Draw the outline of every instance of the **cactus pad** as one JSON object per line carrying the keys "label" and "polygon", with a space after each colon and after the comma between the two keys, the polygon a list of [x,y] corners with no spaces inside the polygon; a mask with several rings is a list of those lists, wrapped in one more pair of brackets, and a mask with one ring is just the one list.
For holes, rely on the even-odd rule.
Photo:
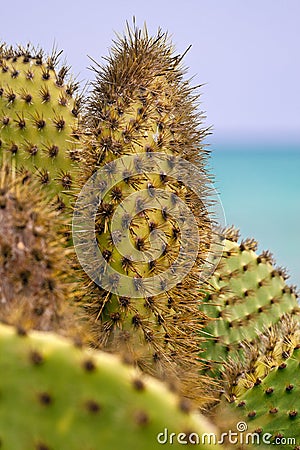
{"label": "cactus pad", "polygon": [[206,300],[200,307],[208,316],[216,319],[208,324],[204,331],[208,338],[204,345],[205,351],[201,356],[217,363],[220,369],[224,360],[233,355],[243,341],[252,342],[265,329],[280,321],[285,314],[295,315],[299,313],[299,306],[297,302],[297,294],[294,287],[290,287],[286,283],[287,276],[284,270],[275,266],[273,256],[267,251],[259,255],[256,253],[257,243],[252,239],[245,240],[240,243],[237,242],[238,232],[232,228],[227,230],[223,255],[217,268],[208,283],[213,287],[213,291],[207,295]]}
{"label": "cactus pad", "polygon": [[261,335],[258,344],[249,346],[244,353],[244,361],[238,363],[230,360],[225,367],[225,399],[221,404],[221,409],[217,410],[217,414],[222,414],[222,408],[228,399],[236,413],[237,419],[245,421],[248,426],[248,432],[269,433],[271,443],[281,443],[284,448],[293,449],[300,445],[300,398],[299,394],[300,386],[299,380],[300,370],[300,331],[299,324],[289,316],[285,316],[281,323],[276,326],[272,326],[269,331]]}
{"label": "cactus pad", "polygon": [[59,55],[54,52],[50,57],[45,57],[41,51],[36,51],[30,47],[14,49],[3,45],[0,49],[0,156],[5,163],[10,162],[19,170],[32,172],[51,197],[56,197],[60,207],[69,202],[68,192],[72,186],[74,179],[73,170],[77,163],[78,151],[75,144],[76,140],[77,119],[80,102],[76,94],[78,87],[74,82],[66,82],[68,67],[57,68],[58,59]]}
{"label": "cactus pad", "polygon": [[[109,450],[122,448],[130,450],[150,450],[162,448],[156,437],[167,428],[169,433],[185,433],[186,437],[194,433],[200,436],[200,444],[202,434],[215,431],[202,416],[188,411],[187,405],[166,389],[159,381],[144,377],[130,366],[122,364],[115,356],[104,353],[80,350],[67,341],[50,333],[32,332],[28,335],[16,331],[11,327],[0,324],[0,361],[1,383],[0,410],[0,433],[1,449],[6,450],[55,450],[59,449],[78,450]],[[170,448],[180,449],[181,445],[173,437],[173,444]],[[205,444],[198,449],[213,449],[218,447]]]}
{"label": "cactus pad", "polygon": [[[174,51],[167,35],[159,31],[157,36],[149,37],[147,31],[135,28],[119,39],[111,51],[107,66],[95,68],[96,77],[87,107],[82,139],[83,145],[83,184],[100,169],[107,170],[98,185],[93,184],[86,197],[87,203],[93,203],[97,192],[105,191],[109,181],[116,175],[122,177],[102,198],[96,216],[96,239],[103,258],[117,273],[109,279],[105,288],[99,283],[105,270],[99,271],[93,279],[94,283],[87,281],[89,293],[83,301],[89,314],[93,317],[100,347],[115,351],[123,351],[144,370],[152,374],[164,374],[170,362],[182,362],[181,382],[192,376],[199,386],[197,351],[202,314],[198,307],[198,300],[193,291],[199,279],[202,264],[209,250],[211,239],[211,226],[205,202],[210,196],[210,187],[205,175],[205,165],[207,153],[203,148],[202,139],[207,134],[204,128],[199,128],[203,116],[196,113],[196,96],[188,81],[184,81],[180,57],[174,55]],[[184,246],[188,249],[182,264],[191,264],[191,271],[182,279],[175,263],[180,249]],[[128,238],[120,252],[116,245],[117,233],[122,234],[124,229],[128,230]],[[197,196],[187,184],[194,179],[201,180],[201,196]],[[185,391],[188,396],[195,395],[202,399],[206,393],[197,394],[198,388],[187,383]],[[118,207],[120,212],[120,230],[113,231],[112,218]],[[190,165],[194,171],[187,178],[176,157]],[[165,274],[171,267],[176,283],[170,288]],[[154,257],[155,250],[151,247],[150,235],[157,237],[159,255]],[[120,279],[127,277],[126,287],[132,287],[129,293],[122,293]],[[147,161],[153,162],[153,170],[142,170]],[[154,276],[159,280],[152,283],[152,289],[146,287]],[[185,223],[188,236],[180,236]],[[93,257],[86,263],[94,265]],[[79,212],[86,210],[82,204]],[[198,232],[199,242],[195,239]]]}
{"label": "cactus pad", "polygon": [[68,264],[68,259],[72,250],[64,248],[66,239],[60,230],[62,218],[58,218],[57,213],[48,200],[44,196],[37,183],[29,183],[25,175],[13,176],[8,166],[0,168],[0,315],[0,319],[27,329],[54,330],[67,333],[69,326],[76,327],[71,322],[76,318],[71,313],[71,303],[73,294],[78,288],[77,283],[73,282],[73,274]]}

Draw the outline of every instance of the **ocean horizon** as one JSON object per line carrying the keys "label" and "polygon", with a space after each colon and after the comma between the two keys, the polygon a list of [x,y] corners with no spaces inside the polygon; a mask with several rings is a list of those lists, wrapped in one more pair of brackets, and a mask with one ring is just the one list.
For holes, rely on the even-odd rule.
{"label": "ocean horizon", "polygon": [[215,178],[214,185],[218,193],[224,209],[227,225],[233,225],[240,229],[241,239],[249,237],[256,239],[259,245],[258,251],[269,250],[274,256],[277,266],[285,267],[290,277],[286,283],[296,285],[300,288],[300,264],[299,260],[300,244],[300,156],[299,145],[295,144],[288,145],[267,143],[259,147],[250,144],[236,143],[232,145],[215,145],[211,150],[211,171]]}

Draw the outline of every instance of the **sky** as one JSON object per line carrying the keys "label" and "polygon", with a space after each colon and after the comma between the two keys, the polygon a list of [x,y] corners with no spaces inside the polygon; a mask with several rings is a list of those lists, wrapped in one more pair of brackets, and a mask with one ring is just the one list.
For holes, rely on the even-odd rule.
{"label": "sky", "polygon": [[214,131],[211,142],[223,143],[243,140],[249,142],[293,143],[300,148],[300,34],[299,30],[300,0],[184,0],[120,1],[86,0],[82,1],[56,0],[49,2],[16,0],[12,2],[1,2],[1,16],[8,19],[1,21],[0,39],[10,44],[32,42],[50,52],[55,42],[58,49],[63,49],[66,60],[82,84],[93,78],[93,72],[87,68],[91,65],[90,57],[99,62],[106,55],[116,32],[123,33],[126,20],[131,22],[134,15],[140,27],[145,21],[151,33],[155,33],[158,27],[169,32],[178,52],[184,52],[191,43],[192,47],[185,58],[185,64],[189,67],[188,76],[193,78],[194,84],[205,84],[202,89],[201,106],[207,117],[206,125],[212,126]]}

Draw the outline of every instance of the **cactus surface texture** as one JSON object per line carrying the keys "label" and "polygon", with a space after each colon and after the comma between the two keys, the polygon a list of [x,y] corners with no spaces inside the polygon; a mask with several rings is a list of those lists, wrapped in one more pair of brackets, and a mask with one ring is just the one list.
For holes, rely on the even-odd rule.
{"label": "cactus surface texture", "polygon": [[[142,376],[137,370],[120,362],[116,356],[94,351],[83,350],[75,346],[65,339],[49,333],[35,331],[25,334],[9,326],[0,324],[0,360],[1,382],[0,413],[0,435],[1,449],[6,450],[58,450],[62,449],[75,450],[110,450],[114,449],[147,450],[159,449],[163,446],[157,442],[157,436],[167,428],[169,433],[185,433],[179,439],[195,439],[196,435],[200,436],[200,449],[217,449],[217,445],[201,444],[201,434],[216,431],[200,414],[188,411],[187,405],[168,390],[157,380]],[[182,448],[173,436],[173,444],[167,444],[167,448]]]}
{"label": "cactus surface texture", "polygon": [[225,244],[222,257],[218,266],[208,282],[212,287],[212,292],[207,294],[206,301],[201,304],[201,308],[209,317],[214,318],[202,332],[206,333],[207,339],[203,346],[206,351],[200,355],[210,361],[207,366],[218,374],[221,369],[223,362],[234,356],[239,357],[237,351],[243,342],[253,342],[267,328],[279,322],[287,314],[294,316],[299,315],[299,306],[297,300],[297,292],[293,286],[288,286],[286,282],[287,277],[285,270],[276,267],[272,255],[268,252],[257,253],[257,242],[252,239],[247,239],[238,244],[238,231],[230,227],[225,233]]}
{"label": "cactus surface texture", "polygon": [[74,280],[74,275],[68,263],[72,250],[65,248],[66,237],[61,231],[62,219],[55,210],[50,200],[46,198],[36,182],[29,182],[25,174],[13,175],[9,166],[3,166],[0,170],[0,313],[0,320],[14,324],[25,329],[53,330],[68,334],[75,325],[76,316],[79,320],[79,311],[76,307],[76,314],[71,305],[74,293],[79,289],[77,284]]}
{"label": "cactus surface texture", "polygon": [[224,381],[225,392],[221,404],[217,410],[217,414],[222,414],[222,409],[229,402],[231,407],[235,410],[237,420],[243,420],[248,426],[248,432],[270,433],[270,442],[289,449],[298,449],[300,444],[299,424],[300,402],[299,390],[300,386],[299,380],[300,362],[300,323],[287,314],[282,320],[260,336],[259,342],[245,348],[240,361],[232,360],[226,363]]}
{"label": "cactus surface texture", "polygon": [[33,49],[30,45],[24,48],[12,48],[3,44],[0,48],[0,155],[2,162],[10,163],[19,171],[29,171],[33,173],[50,197],[55,198],[58,207],[62,209],[69,204],[70,197],[68,193],[72,187],[74,179],[73,171],[77,165],[78,153],[76,134],[80,103],[80,99],[77,95],[78,85],[71,80],[67,81],[69,69],[65,66],[58,67],[59,54],[55,52],[49,57],[45,56],[42,51]]}

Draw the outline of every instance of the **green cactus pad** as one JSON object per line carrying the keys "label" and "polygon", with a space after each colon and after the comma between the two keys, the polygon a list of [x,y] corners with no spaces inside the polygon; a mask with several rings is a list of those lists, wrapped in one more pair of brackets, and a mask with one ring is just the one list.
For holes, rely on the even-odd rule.
{"label": "green cactus pad", "polygon": [[[51,333],[33,332],[27,335],[6,325],[0,325],[0,361],[1,383],[0,410],[0,434],[1,450],[57,450],[61,449],[76,450],[110,450],[114,449],[147,450],[159,449],[163,446],[157,442],[157,435],[167,429],[169,433],[185,433],[187,440],[193,432],[200,436],[200,444],[202,434],[216,431],[202,416],[188,411],[187,405],[170,392],[156,380],[144,377],[130,366],[122,364],[115,356],[100,352],[84,351]],[[166,447],[178,449],[182,447],[173,436],[173,444]],[[196,447],[202,449],[214,449],[220,447],[206,444]]]}
{"label": "green cactus pad", "polygon": [[[278,367],[274,368],[266,378],[258,385],[254,387],[241,397],[236,403],[239,409],[239,418],[243,418],[248,423],[249,431],[257,431],[272,434],[272,443],[278,437],[286,449],[287,448],[295,449],[296,445],[300,445],[300,436],[299,432],[300,424],[299,380],[300,372],[299,366],[300,360],[299,350],[295,350],[292,357],[285,363]],[[291,445],[285,445],[283,438],[294,438]]]}
{"label": "green cactus pad", "polygon": [[71,313],[71,306],[73,295],[78,289],[78,284],[73,280],[74,276],[68,261],[71,254],[71,249],[65,249],[66,238],[60,230],[63,220],[58,216],[50,200],[45,198],[37,183],[28,182],[26,175],[13,176],[9,167],[0,167],[0,316],[0,320],[17,325],[26,329],[54,330],[69,334],[70,329],[75,328],[75,317],[79,318],[79,309],[76,308],[76,314]]}
{"label": "green cactus pad", "polygon": [[76,94],[78,87],[73,81],[66,82],[68,67],[57,69],[58,55],[54,52],[50,57],[45,57],[41,51],[36,51],[30,47],[14,49],[3,45],[0,48],[0,157],[4,163],[10,163],[19,170],[32,172],[51,197],[56,197],[60,207],[70,202],[68,194],[74,180],[73,172],[78,160],[78,151],[76,147],[76,133],[80,101]]}
{"label": "green cactus pad", "polygon": [[[104,259],[117,273],[105,288],[87,280],[88,294],[83,300],[85,308],[93,318],[100,347],[115,351],[122,351],[145,371],[166,376],[165,370],[169,363],[182,363],[180,378],[183,383],[189,377],[197,381],[197,387],[188,383],[184,390],[188,396],[197,396],[202,401],[208,391],[199,390],[198,370],[200,364],[197,360],[202,314],[198,307],[199,299],[194,293],[201,271],[201,267],[210,247],[212,230],[206,206],[211,193],[205,170],[207,155],[202,143],[207,130],[199,127],[203,117],[197,113],[197,97],[189,83],[183,79],[184,71],[181,66],[181,57],[174,55],[174,51],[167,35],[159,31],[157,36],[150,37],[146,30],[136,28],[117,40],[111,51],[107,66],[95,68],[96,76],[84,119],[82,140],[83,144],[83,183],[106,166],[106,171],[97,187],[93,184],[86,198],[88,203],[93,203],[96,195],[116,175],[122,178],[103,197],[96,215],[96,238]],[[124,245],[122,255],[115,244],[111,218],[119,205],[122,212],[119,222],[121,228],[128,229],[128,238]],[[182,280],[174,263],[182,246],[189,245],[184,263],[191,264],[191,271]],[[164,233],[159,249],[159,256],[152,259],[154,251],[151,247],[149,235]],[[189,236],[184,240],[181,236],[181,224],[189,225],[193,221],[200,238],[198,243],[191,229],[187,226]],[[178,272],[175,285],[170,289],[164,275],[172,266],[173,276]],[[187,164],[193,165],[193,174],[186,177],[182,167],[176,158],[180,158]],[[132,287],[133,293],[121,294],[119,279],[127,276],[126,287]],[[201,180],[200,199],[187,184],[195,180]],[[159,279],[152,290],[145,288],[147,282],[157,275]],[[142,170],[146,160],[154,163],[152,171]],[[146,260],[136,259],[136,254],[146,254]],[[101,279],[103,272],[99,270],[93,281]],[[87,264],[95,264],[92,256]],[[175,212],[180,216],[178,221],[174,217]],[[82,204],[79,212],[86,210]],[[161,158],[160,164],[155,160]]]}
{"label": "green cactus pad", "polygon": [[243,355],[244,363],[229,361],[225,367],[225,395],[215,414],[221,414],[228,400],[235,411],[237,420],[243,420],[248,425],[248,432],[269,433],[271,443],[281,443],[282,448],[293,449],[300,445],[300,381],[300,332],[299,323],[294,320],[290,316],[286,316],[281,323],[270,328],[268,332],[260,336],[260,342],[255,345],[250,345]]}
{"label": "green cactus pad", "polygon": [[206,301],[200,307],[209,317],[217,319],[208,324],[204,331],[208,338],[203,347],[206,351],[200,356],[212,361],[212,366],[222,368],[222,362],[233,355],[243,341],[251,342],[265,329],[280,321],[284,314],[288,313],[294,315],[299,313],[299,306],[297,302],[297,294],[294,287],[287,286],[286,282],[287,276],[283,269],[275,267],[272,255],[268,252],[264,252],[260,255],[256,254],[257,244],[253,239],[248,239],[238,243],[238,232],[232,228],[225,232],[226,238],[222,258],[215,272],[209,280],[209,285],[213,288],[212,293],[207,294]]}

